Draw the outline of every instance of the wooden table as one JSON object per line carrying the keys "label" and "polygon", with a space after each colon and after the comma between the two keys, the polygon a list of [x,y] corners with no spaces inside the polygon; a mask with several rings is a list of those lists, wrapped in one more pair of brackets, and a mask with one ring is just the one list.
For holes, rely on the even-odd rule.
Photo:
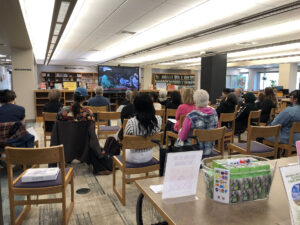
{"label": "wooden table", "polygon": [[284,188],[279,170],[279,166],[285,166],[291,163],[297,162],[297,157],[291,157],[287,158],[278,159],[277,167],[270,193],[268,200],[255,201],[233,204],[229,205],[215,202],[207,197],[205,194],[205,186],[202,174],[200,171],[197,193],[198,200],[183,203],[169,204],[162,201],[161,194],[155,194],[150,190],[149,186],[163,183],[163,178],[161,177],[135,181],[137,186],[137,187],[152,204],[169,224],[184,225],[190,224],[213,225],[251,225],[255,224],[260,225],[291,225],[289,207],[287,197]]}

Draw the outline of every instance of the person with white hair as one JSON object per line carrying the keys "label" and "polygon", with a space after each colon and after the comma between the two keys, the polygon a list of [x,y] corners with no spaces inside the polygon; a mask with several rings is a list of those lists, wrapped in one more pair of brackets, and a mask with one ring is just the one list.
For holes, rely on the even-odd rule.
{"label": "person with white hair", "polygon": [[[193,129],[214,129],[218,127],[218,116],[216,110],[208,105],[209,101],[209,95],[206,90],[201,89],[194,92],[193,98],[196,106],[196,109],[187,114],[182,126],[181,130],[179,132],[179,137],[176,144],[177,146],[184,145],[191,145],[193,141],[187,137],[193,134]],[[213,142],[199,142],[199,149],[203,150],[203,156],[210,156],[213,151]]]}
{"label": "person with white hair", "polygon": [[102,86],[99,86],[95,88],[95,92],[96,96],[90,99],[89,100],[87,105],[90,106],[108,106],[108,111],[111,111],[110,103],[109,99],[103,96],[103,94],[104,90]]}
{"label": "person with white hair", "polygon": [[159,102],[160,104],[165,106],[166,105],[168,101],[167,96],[167,90],[165,89],[160,89],[159,92]]}

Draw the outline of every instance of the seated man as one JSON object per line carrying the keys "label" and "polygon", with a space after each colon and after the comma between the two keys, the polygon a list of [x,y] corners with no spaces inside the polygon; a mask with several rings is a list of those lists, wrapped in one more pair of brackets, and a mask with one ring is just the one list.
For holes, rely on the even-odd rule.
{"label": "seated man", "polygon": [[95,92],[96,96],[90,99],[89,98],[88,105],[89,106],[108,106],[108,111],[111,111],[109,99],[108,99],[102,95],[104,91],[102,86],[98,86],[95,90]]}

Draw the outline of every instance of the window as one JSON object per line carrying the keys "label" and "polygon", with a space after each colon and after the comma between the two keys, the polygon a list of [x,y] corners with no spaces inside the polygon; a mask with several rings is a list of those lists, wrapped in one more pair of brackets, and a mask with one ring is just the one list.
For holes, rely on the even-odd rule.
{"label": "window", "polygon": [[278,86],[279,74],[278,72],[271,72],[267,73],[261,72],[260,74],[259,72],[260,78],[260,90],[262,90],[267,87]]}

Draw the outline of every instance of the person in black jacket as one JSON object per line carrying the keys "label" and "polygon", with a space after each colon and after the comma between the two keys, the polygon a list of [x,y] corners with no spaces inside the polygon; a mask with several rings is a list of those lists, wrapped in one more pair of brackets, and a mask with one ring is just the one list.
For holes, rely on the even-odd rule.
{"label": "person in black jacket", "polygon": [[166,109],[177,109],[180,104],[182,104],[180,92],[176,91],[174,91],[170,93],[171,97],[170,101],[167,102],[165,108]]}
{"label": "person in black jacket", "polygon": [[220,114],[223,113],[233,113],[235,110],[235,106],[236,106],[238,102],[237,97],[235,93],[231,92],[232,93],[229,93],[225,99],[221,101],[219,106],[218,106],[216,110],[218,115],[219,118],[220,116]]}
{"label": "person in black jacket", "polygon": [[253,111],[257,110],[255,103],[256,99],[255,95],[251,92],[244,94],[243,97],[245,99],[245,103],[244,104],[240,109],[237,114],[235,126],[235,134],[240,134],[244,132],[247,128],[248,122],[248,118],[251,111]]}
{"label": "person in black jacket", "polygon": [[[48,96],[49,102],[45,104],[44,108],[44,112],[54,113],[58,113],[62,107],[63,106],[61,102],[60,103],[61,93],[58,89],[53,89],[49,92]],[[54,124],[54,122],[46,122],[45,124],[47,133],[48,132],[51,132]]]}
{"label": "person in black jacket", "polygon": [[261,114],[260,122],[265,123],[266,123],[269,121],[271,109],[277,107],[277,100],[275,94],[273,90],[274,89],[270,87],[266,87],[264,91],[264,98],[261,104],[258,104],[258,109],[262,109]]}

